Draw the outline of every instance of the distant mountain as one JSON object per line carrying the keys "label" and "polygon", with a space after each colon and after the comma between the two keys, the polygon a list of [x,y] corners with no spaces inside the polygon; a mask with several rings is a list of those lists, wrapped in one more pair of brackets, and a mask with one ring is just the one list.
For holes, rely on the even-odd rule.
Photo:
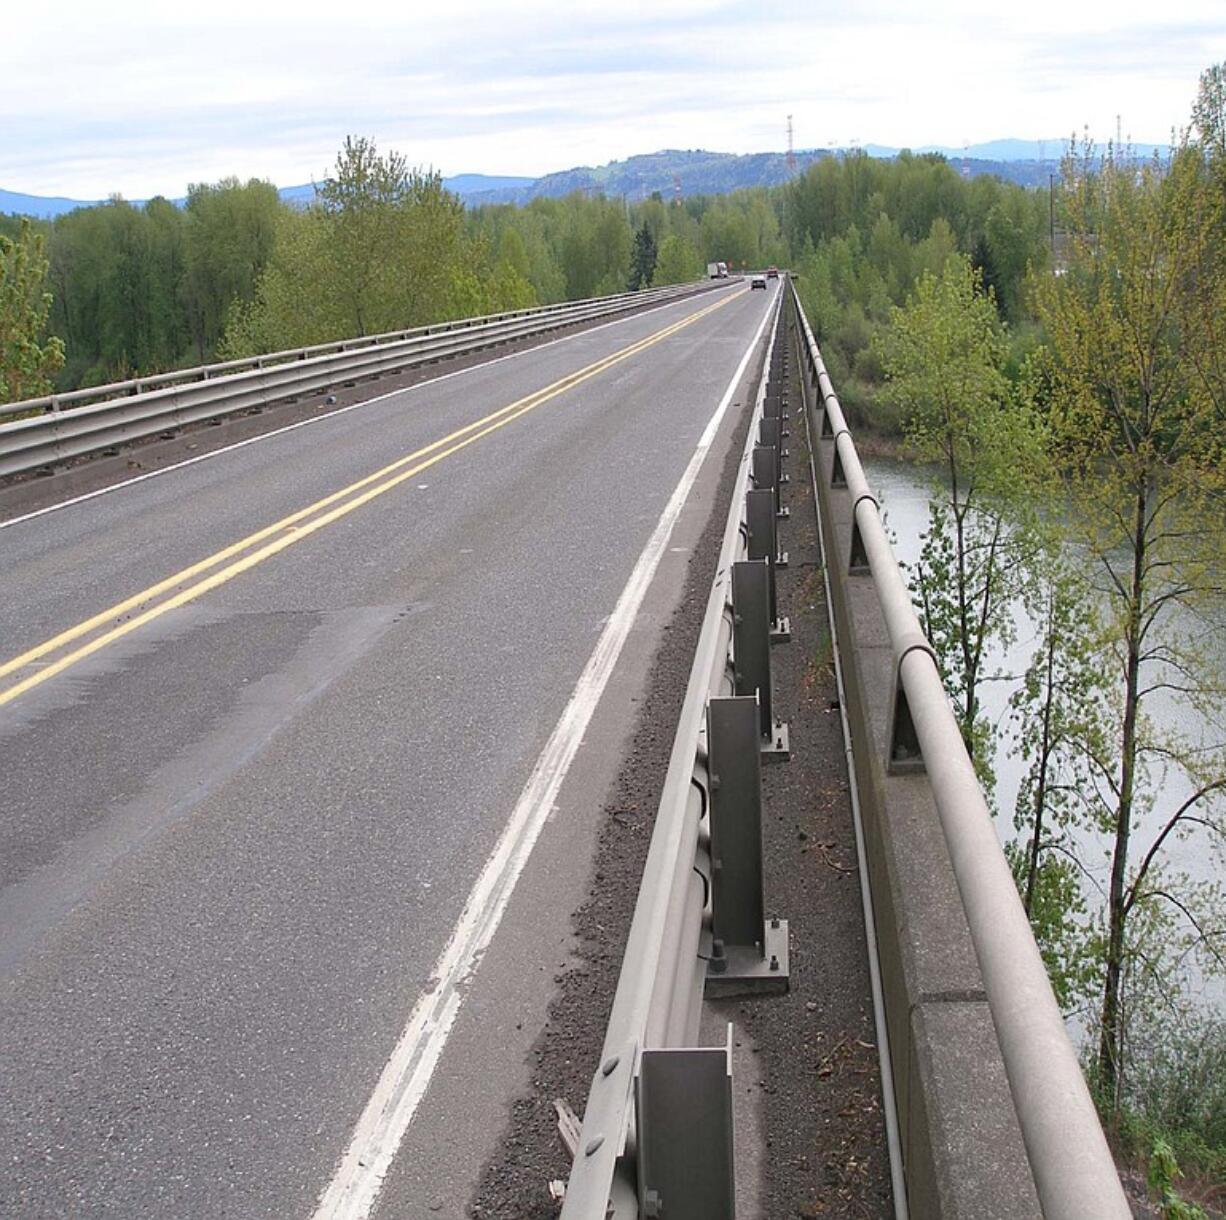
{"label": "distant mountain", "polygon": [[94,206],[98,201],[82,201],[58,197],[45,197],[29,195],[0,189],[0,213],[30,216],[41,219],[49,219],[80,207]]}
{"label": "distant mountain", "polygon": [[[1043,140],[1002,139],[960,147],[936,145],[927,145],[912,149],[915,154],[937,153],[952,161],[965,159],[987,162],[1048,162],[1059,163],[1069,142],[1068,136]],[[1166,145],[1136,144],[1131,146],[1132,155],[1147,160],[1156,152],[1162,154],[1169,150]],[[901,150],[895,147],[870,144],[863,147],[869,156],[889,159],[898,155]]]}
{"label": "distant mountain", "polygon": [[[501,187],[473,194],[466,201],[471,205],[504,203],[523,204],[537,197],[562,197],[576,191],[638,201],[658,192],[663,198],[672,198],[678,182],[683,195],[724,193],[745,187],[775,186],[792,176],[784,153],[729,154],[697,150],[665,150],[595,167],[585,166],[554,173],[515,187]],[[810,150],[795,153],[798,171],[823,156],[830,155],[828,150]]]}
{"label": "distant mountain", "polygon": [[[39,219],[51,219],[78,208],[98,206],[106,200],[81,200],[59,197],[42,197],[0,189],[0,213],[24,215]],[[487,193],[491,191],[519,189],[536,181],[527,177],[464,174],[443,179],[443,185],[455,193],[467,204],[474,195]],[[278,193],[283,200],[296,206],[305,206],[314,198],[315,188],[313,183],[280,188]],[[181,206],[185,201],[184,196],[171,201]],[[130,201],[138,206],[146,201],[134,200]]]}
{"label": "distant mountain", "polygon": [[[464,174],[442,179],[444,186],[456,193],[467,206],[490,204],[523,204],[540,197],[562,197],[576,191],[638,201],[658,192],[664,199],[672,198],[679,182],[682,195],[720,194],[743,188],[776,186],[824,157],[848,155],[845,149],[809,149],[795,152],[795,169],[790,169],[784,153],[729,154],[699,150],[664,150],[602,165],[577,167],[536,178]],[[1003,139],[958,148],[932,145],[912,150],[917,154],[934,153],[944,156],[956,170],[969,177],[989,174],[1030,187],[1047,186],[1051,173],[1056,172],[1067,141]],[[99,202],[35,196],[0,190],[0,211],[49,219],[76,208],[94,206]],[[297,206],[306,206],[314,196],[314,185],[309,183],[280,189],[281,198]],[[898,157],[899,148],[870,144],[859,150],[878,159]],[[1131,152],[1143,159],[1167,151],[1161,146],[1140,143]]]}
{"label": "distant mountain", "polygon": [[459,175],[443,179],[443,185],[466,201],[473,196],[497,189],[515,189],[529,185],[536,180],[530,177],[496,176],[473,173]]}
{"label": "distant mountain", "polygon": [[[477,198],[494,191],[515,190],[531,185],[536,180],[528,177],[486,175],[482,174],[463,174],[441,179],[443,186],[457,195],[467,206]],[[304,207],[314,199],[315,189],[313,182],[297,186],[280,188],[279,195],[283,200],[296,206]]]}

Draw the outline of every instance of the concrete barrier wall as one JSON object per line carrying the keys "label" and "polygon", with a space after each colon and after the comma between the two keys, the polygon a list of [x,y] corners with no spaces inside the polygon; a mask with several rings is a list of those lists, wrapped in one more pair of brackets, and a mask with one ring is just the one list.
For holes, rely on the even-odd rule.
{"label": "concrete barrier wall", "polygon": [[796,360],[805,394],[804,410],[814,457],[823,544],[829,570],[833,615],[839,642],[865,836],[910,1213],[917,1220],[1017,1220],[1042,1216],[969,932],[930,787],[924,773],[889,774],[886,767],[895,678],[886,628],[869,575],[849,575],[852,503],[845,489],[832,487],[833,438],[822,439],[822,413],[803,358]]}

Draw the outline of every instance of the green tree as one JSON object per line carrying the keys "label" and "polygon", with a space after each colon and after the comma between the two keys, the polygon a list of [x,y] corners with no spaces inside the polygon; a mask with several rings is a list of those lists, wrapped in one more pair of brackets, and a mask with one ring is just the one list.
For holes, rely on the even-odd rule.
{"label": "green tree", "polygon": [[684,237],[672,232],[661,241],[655,270],[654,283],[660,286],[685,283],[699,278],[703,270],[700,257],[696,249]]}
{"label": "green tree", "polygon": [[272,183],[253,179],[243,185],[235,178],[227,178],[215,184],[190,184],[184,212],[184,262],[182,296],[197,360],[203,362],[210,356],[223,331],[227,317],[236,303],[253,299],[258,281],[271,256],[277,233],[278,216],[284,208]]}
{"label": "green tree", "polygon": [[651,286],[657,263],[657,245],[650,228],[645,222],[635,235],[634,244],[631,256],[631,268],[627,288],[632,292]]}
{"label": "green tree", "polygon": [[990,780],[989,735],[980,704],[988,649],[993,640],[1009,641],[1014,627],[1006,606],[1022,592],[1033,539],[1023,511],[1040,467],[1039,427],[1025,401],[1014,394],[1002,371],[1008,344],[991,296],[982,292],[979,277],[965,257],[950,258],[940,276],[924,273],[905,307],[895,308],[876,346],[887,379],[880,395],[901,408],[908,443],[920,461],[934,463],[939,473],[915,578],[916,599],[925,631],[933,645],[968,751],[986,782]]}
{"label": "green tree", "polygon": [[1226,64],[1212,65],[1201,74],[1198,95],[1193,107],[1193,126],[1205,155],[1212,165],[1226,167]]}
{"label": "green tree", "polygon": [[513,308],[533,300],[531,288],[515,265],[513,242],[505,265],[491,258],[489,241],[483,235],[471,236],[460,200],[443,188],[439,175],[409,169],[400,154],[381,155],[371,140],[349,137],[337,158],[335,170],[317,189],[316,203],[300,212],[282,209],[277,215],[272,253],[249,302],[237,297],[229,315],[222,350],[234,356],[394,330],[482,312],[485,308]]}
{"label": "green tree", "polygon": [[47,393],[52,389],[52,379],[64,362],[64,345],[59,338],[45,336],[52,299],[46,287],[48,265],[43,235],[34,231],[28,220],[23,220],[16,240],[0,235],[0,370],[3,376],[5,401],[13,402]]}
{"label": "green tree", "polygon": [[1017,731],[1015,751],[1025,766],[1015,803],[1014,825],[1021,837],[1009,846],[1009,856],[1022,898],[1061,1008],[1067,1013],[1080,1009],[1101,981],[1100,948],[1082,884],[1088,872],[1082,846],[1100,817],[1096,785],[1096,765],[1106,752],[1110,734],[1111,684],[1103,631],[1095,609],[1095,595],[1084,573],[1066,558],[1064,533],[1049,526],[1053,535],[1036,554],[1038,574],[1027,592],[1028,610],[1039,627],[1039,638],[1020,685],[1009,700],[1010,713]]}
{"label": "green tree", "polygon": [[401,237],[402,208],[425,183],[417,176],[411,174],[404,157],[394,151],[383,157],[371,139],[347,136],[331,173],[317,189],[317,203],[328,223],[330,249],[338,269],[344,272],[330,288],[344,300],[350,321],[350,333],[360,336],[380,327],[373,319],[387,315],[387,297],[394,292],[399,268],[389,265],[389,256]]}
{"label": "green tree", "polygon": [[1066,274],[1039,279],[1035,301],[1051,347],[1050,426],[1057,468],[1081,525],[1079,543],[1100,575],[1106,625],[1112,641],[1119,722],[1112,750],[1095,763],[1110,859],[1096,1072],[1104,1096],[1118,1106],[1123,1072],[1130,959],[1144,950],[1137,928],[1160,924],[1169,950],[1174,947],[1162,911],[1183,923],[1185,948],[1200,950],[1207,967],[1222,960],[1220,894],[1164,867],[1170,843],[1197,830],[1219,843],[1226,834],[1226,746],[1220,736],[1157,730],[1145,710],[1156,695],[1174,699],[1197,711],[1204,725],[1221,725],[1221,694],[1207,673],[1191,623],[1221,591],[1221,558],[1226,540],[1221,508],[1226,489],[1221,420],[1197,355],[1206,335],[1187,299],[1224,299],[1198,276],[1220,275],[1221,263],[1202,258],[1220,232],[1220,202],[1207,192],[1204,158],[1189,148],[1168,167],[1139,166],[1111,151],[1101,162],[1088,146],[1066,159],[1062,202],[1067,239]]}

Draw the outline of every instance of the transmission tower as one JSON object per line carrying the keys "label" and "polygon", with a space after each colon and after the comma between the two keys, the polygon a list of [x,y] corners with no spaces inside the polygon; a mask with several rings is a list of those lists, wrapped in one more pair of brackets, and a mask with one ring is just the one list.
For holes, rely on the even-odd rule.
{"label": "transmission tower", "polygon": [[786,165],[790,176],[796,170],[796,159],[794,149],[793,126],[793,117],[790,113],[787,117],[787,144]]}
{"label": "transmission tower", "polygon": [[674,174],[673,178],[674,184],[674,206],[680,208],[682,205],[682,193],[681,180],[679,174]]}

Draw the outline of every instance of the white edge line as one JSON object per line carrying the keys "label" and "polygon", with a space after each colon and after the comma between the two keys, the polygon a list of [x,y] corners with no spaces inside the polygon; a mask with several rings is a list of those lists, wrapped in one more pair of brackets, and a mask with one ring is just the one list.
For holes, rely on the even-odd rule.
{"label": "white edge line", "polygon": [[438,375],[427,380],[287,425],[160,468],[0,522],[2,530],[184,468],[310,425],[323,423],[355,410],[401,395],[428,388],[441,382],[554,346],[682,304],[693,301],[697,293],[677,301],[668,301],[637,313],[614,319],[526,348],[482,361],[478,364]]}
{"label": "white edge line", "polygon": [[469,895],[459,919],[430,976],[438,982],[433,990],[420,996],[360,1118],[335,1175],[320,1196],[312,1220],[366,1220],[438,1062],[464,998],[465,991],[495,933],[521,873],[554,806],[554,802],[639,611],[674,528],[748,364],[774,311],[768,308],[645,547],[495,847]]}

